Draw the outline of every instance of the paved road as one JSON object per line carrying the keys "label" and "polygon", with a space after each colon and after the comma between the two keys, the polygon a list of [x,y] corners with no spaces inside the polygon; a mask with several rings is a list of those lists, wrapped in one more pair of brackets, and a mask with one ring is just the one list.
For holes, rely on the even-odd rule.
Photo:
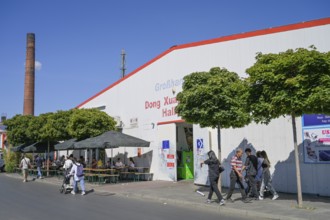
{"label": "paved road", "polygon": [[20,179],[8,177],[0,174],[0,219],[13,220],[41,220],[45,219],[50,220],[55,219],[57,220],[62,219],[97,220],[102,219],[131,220],[156,220],[167,219],[176,220],[188,219],[190,220],[207,218],[208,220],[217,219],[247,219],[240,216],[226,216],[219,213],[207,212],[172,206],[158,202],[150,202],[136,199],[124,198],[107,193],[103,193],[89,192],[86,196],[66,194],[66,195],[60,194],[57,186],[33,181],[24,184]]}

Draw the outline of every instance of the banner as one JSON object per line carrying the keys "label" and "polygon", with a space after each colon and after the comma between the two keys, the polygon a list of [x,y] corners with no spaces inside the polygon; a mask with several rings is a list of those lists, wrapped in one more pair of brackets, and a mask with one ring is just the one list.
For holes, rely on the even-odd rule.
{"label": "banner", "polygon": [[303,129],[303,137],[304,159],[305,163],[329,163],[330,165],[330,125],[329,127],[315,128],[307,128]]}

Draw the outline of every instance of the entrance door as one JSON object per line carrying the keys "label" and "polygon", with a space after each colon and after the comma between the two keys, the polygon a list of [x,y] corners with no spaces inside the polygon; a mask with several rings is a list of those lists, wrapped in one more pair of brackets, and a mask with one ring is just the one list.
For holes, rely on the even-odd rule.
{"label": "entrance door", "polygon": [[191,124],[183,123],[178,123],[176,124],[177,152],[177,179],[194,179],[194,170],[193,149],[193,127]]}
{"label": "entrance door", "polygon": [[168,180],[177,181],[177,165],[176,158],[177,160],[176,151],[176,124],[174,123],[170,123],[172,124],[168,124],[158,125],[157,130],[158,144],[159,148],[158,157],[158,175],[157,179],[164,180]]}

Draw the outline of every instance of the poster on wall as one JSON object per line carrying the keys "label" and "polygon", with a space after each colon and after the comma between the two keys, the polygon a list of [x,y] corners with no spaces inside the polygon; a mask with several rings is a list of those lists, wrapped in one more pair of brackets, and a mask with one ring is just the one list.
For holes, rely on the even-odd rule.
{"label": "poster on wall", "polygon": [[208,128],[201,128],[201,127],[197,125],[193,125],[193,133],[194,131],[193,138],[194,138],[193,143],[193,147],[194,169],[194,182],[195,184],[204,185],[209,185],[208,170],[208,166],[206,165],[202,165],[201,167],[201,162],[206,160],[207,158],[208,160],[207,153],[210,149],[210,134]]}
{"label": "poster on wall", "polygon": [[312,128],[304,128],[303,131],[303,137],[304,159],[305,163],[329,163],[330,165],[330,126],[326,127]]}

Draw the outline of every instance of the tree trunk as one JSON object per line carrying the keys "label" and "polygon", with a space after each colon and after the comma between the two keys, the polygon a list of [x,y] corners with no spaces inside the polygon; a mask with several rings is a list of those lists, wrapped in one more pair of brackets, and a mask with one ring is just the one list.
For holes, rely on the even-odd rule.
{"label": "tree trunk", "polygon": [[292,120],[293,133],[294,145],[295,162],[296,168],[296,172],[297,186],[298,204],[299,207],[302,207],[303,203],[302,197],[301,180],[300,168],[299,155],[299,149],[298,149],[296,129],[295,114],[293,113],[291,114]]}
{"label": "tree trunk", "polygon": [[47,178],[49,175],[49,164],[50,158],[49,158],[50,144],[49,140],[48,141],[47,157],[49,159],[45,162],[47,162]]}
{"label": "tree trunk", "polygon": [[[217,134],[218,150],[218,159],[221,163],[221,130],[220,130],[221,128],[219,124],[217,127]],[[221,194],[222,192],[222,186],[221,175],[220,173],[218,184],[218,187]]]}

